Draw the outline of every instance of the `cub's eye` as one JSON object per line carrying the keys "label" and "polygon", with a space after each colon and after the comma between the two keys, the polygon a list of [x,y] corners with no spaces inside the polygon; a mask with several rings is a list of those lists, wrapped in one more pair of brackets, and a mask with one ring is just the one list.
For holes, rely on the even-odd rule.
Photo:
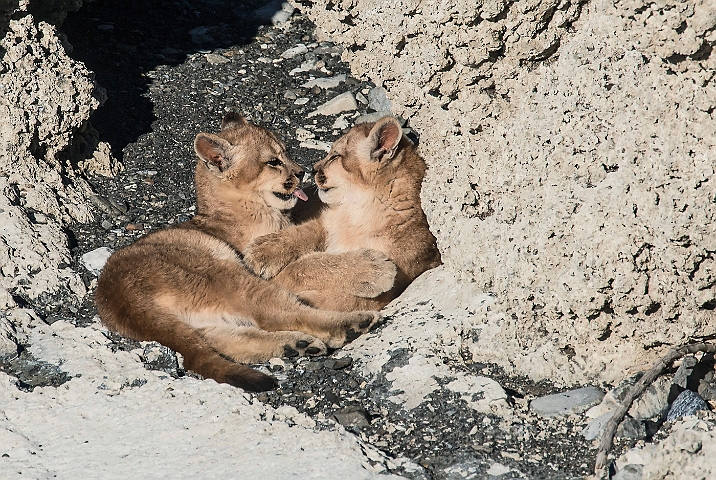
{"label": "cub's eye", "polygon": [[279,159],[275,158],[267,162],[268,165],[275,167],[279,167],[283,165],[283,162]]}

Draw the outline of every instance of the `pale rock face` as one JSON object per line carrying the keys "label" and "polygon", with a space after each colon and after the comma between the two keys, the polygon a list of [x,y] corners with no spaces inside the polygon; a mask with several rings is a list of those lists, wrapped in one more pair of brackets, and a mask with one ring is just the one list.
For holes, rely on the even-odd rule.
{"label": "pale rock face", "polygon": [[[321,2],[299,6],[318,26],[319,33],[344,45],[343,57],[358,75],[366,75],[387,91],[395,113],[410,119],[410,125],[421,134],[421,150],[430,168],[423,186],[423,205],[441,250],[446,270],[460,284],[495,294],[498,301],[487,311],[462,318],[476,332],[463,342],[476,361],[492,361],[511,371],[566,384],[620,380],[630,367],[651,362],[669,346],[714,333],[716,298],[716,185],[714,181],[716,88],[712,80],[716,62],[710,46],[716,38],[716,8],[710,2],[669,0],[655,4],[598,1],[472,2],[467,0],[382,2],[371,0],[334,1],[331,11]],[[425,285],[424,298],[435,298],[433,287]]]}
{"label": "pale rock face", "polygon": [[[68,58],[53,26],[43,22],[36,23],[30,14],[2,25],[6,32],[0,43],[0,123],[0,308],[12,307],[15,303],[10,293],[33,299],[43,293],[51,294],[61,289],[83,297],[86,289],[79,276],[68,267],[71,259],[63,227],[74,221],[88,221],[93,216],[87,200],[90,190],[86,182],[74,173],[67,157],[67,152],[76,150],[77,145],[73,143],[85,127],[90,114],[100,103],[102,92],[95,84],[89,71],[84,66]],[[84,152],[91,157],[92,151]]]}

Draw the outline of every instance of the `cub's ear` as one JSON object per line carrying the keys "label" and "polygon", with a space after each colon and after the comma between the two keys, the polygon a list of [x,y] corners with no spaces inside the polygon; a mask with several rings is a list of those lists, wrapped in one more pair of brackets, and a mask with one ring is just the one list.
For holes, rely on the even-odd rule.
{"label": "cub's ear", "polygon": [[234,128],[240,125],[244,125],[248,123],[244,117],[238,113],[234,111],[230,111],[225,114],[222,120],[222,131],[230,128]]}
{"label": "cub's ear", "polygon": [[199,133],[195,139],[194,145],[195,151],[200,158],[214,174],[219,174],[225,171],[231,166],[230,143],[224,139],[215,135],[207,133]]}
{"label": "cub's ear", "polygon": [[400,125],[396,119],[392,117],[384,117],[375,123],[368,136],[368,140],[370,147],[370,156],[372,160],[380,162],[392,159],[396,152],[398,146],[402,137],[402,130]]}

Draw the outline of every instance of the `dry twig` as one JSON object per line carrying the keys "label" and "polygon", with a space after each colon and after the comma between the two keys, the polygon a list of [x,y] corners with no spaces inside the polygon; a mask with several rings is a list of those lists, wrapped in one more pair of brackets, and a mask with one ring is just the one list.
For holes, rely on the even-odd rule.
{"label": "dry twig", "polygon": [[688,354],[693,354],[699,352],[712,353],[716,353],[716,344],[704,343],[698,343],[684,346],[673,350],[656,362],[651,369],[642,376],[637,383],[632,386],[627,393],[620,407],[614,414],[607,423],[601,437],[601,441],[597,454],[594,470],[594,478],[607,478],[607,465],[608,454],[611,447],[616,430],[633,403],[654,381],[665,370],[676,360]]}

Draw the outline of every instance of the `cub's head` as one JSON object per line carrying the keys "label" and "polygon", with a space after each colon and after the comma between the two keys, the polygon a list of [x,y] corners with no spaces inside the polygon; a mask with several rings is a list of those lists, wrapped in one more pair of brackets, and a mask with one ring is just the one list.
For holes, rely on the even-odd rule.
{"label": "cub's head", "polygon": [[282,210],[289,210],[295,205],[298,198],[305,199],[305,194],[299,187],[304,174],[303,169],[288,157],[284,145],[274,133],[264,128],[250,123],[237,113],[230,112],[223,118],[221,132],[217,135],[202,132],[195,137],[194,147],[199,159],[196,170],[197,201],[199,209],[208,202],[230,202],[241,199],[261,199],[270,207]]}
{"label": "cub's head", "polygon": [[406,180],[417,179],[418,190],[424,174],[425,166],[421,158],[414,153],[414,148],[409,140],[403,138],[401,126],[394,117],[384,117],[376,122],[356,125],[346,134],[335,142],[326,157],[314,165],[314,173],[320,199],[328,206],[357,204],[375,197],[377,189],[390,186],[396,177]]}

